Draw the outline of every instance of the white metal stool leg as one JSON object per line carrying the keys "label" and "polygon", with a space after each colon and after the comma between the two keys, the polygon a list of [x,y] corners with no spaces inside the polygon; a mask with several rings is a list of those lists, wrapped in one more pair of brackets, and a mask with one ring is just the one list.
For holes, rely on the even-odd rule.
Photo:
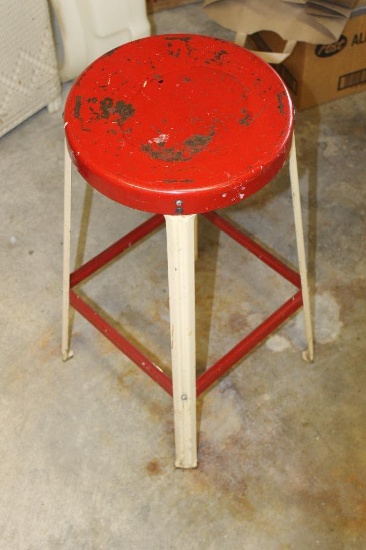
{"label": "white metal stool leg", "polygon": [[291,184],[296,236],[300,274],[302,289],[303,307],[305,324],[305,328],[307,344],[307,349],[303,354],[304,359],[312,362],[314,359],[314,352],[313,335],[311,315],[310,305],[309,290],[307,271],[305,251],[303,228],[301,209],[300,195],[296,153],[295,136],[293,136],[289,162]]}
{"label": "white metal stool leg", "polygon": [[181,216],[166,215],[169,288],[170,320],[172,360],[173,394],[175,433],[175,443],[176,453],[175,466],[181,468],[193,468],[197,466],[197,438],[196,415],[196,366],[195,331],[195,280],[194,269],[195,215]]}
{"label": "white metal stool leg", "polygon": [[70,358],[73,354],[69,347],[69,309],[70,271],[70,251],[71,229],[71,162],[65,139],[64,168],[64,217],[63,240],[63,293],[62,316],[62,357],[64,361]]}
{"label": "white metal stool leg", "polygon": [[194,255],[196,261],[198,258],[199,253],[198,246],[198,217],[196,214],[195,218],[194,227]]}

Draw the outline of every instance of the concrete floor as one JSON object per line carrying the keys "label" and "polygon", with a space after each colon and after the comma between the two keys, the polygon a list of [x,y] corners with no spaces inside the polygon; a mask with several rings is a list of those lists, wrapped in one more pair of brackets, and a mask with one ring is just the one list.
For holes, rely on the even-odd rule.
{"label": "concrete floor", "polygon": [[[366,401],[364,396],[366,351],[365,170],[365,140],[366,95],[361,94],[297,114],[298,154],[316,330],[316,362],[312,365],[303,362],[300,353],[304,346],[302,314],[296,316],[199,399],[199,469],[192,471],[175,471],[171,399],[76,314],[72,342],[75,357],[64,365],[60,355],[61,317],[63,133],[61,113],[40,112],[0,140],[2,187],[0,208],[1,310],[0,548],[6,550],[233,549],[255,550],[366,549]],[[198,369],[202,370],[288,295],[289,287],[203,220],[200,226],[200,256],[197,265]],[[169,351],[166,267],[164,231],[159,232],[85,286],[85,290],[117,324],[123,321],[128,330],[168,371]],[[287,170],[261,192],[225,214],[296,265],[296,256]],[[77,262],[102,248],[146,217],[84,190],[86,186],[74,176],[73,255]],[[154,16],[156,32],[191,31],[231,38],[231,33],[207,20],[197,5],[163,12]]]}

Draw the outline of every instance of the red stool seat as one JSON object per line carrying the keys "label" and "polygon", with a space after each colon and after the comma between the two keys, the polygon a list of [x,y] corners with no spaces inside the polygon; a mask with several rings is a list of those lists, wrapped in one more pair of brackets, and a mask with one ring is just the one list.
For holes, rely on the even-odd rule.
{"label": "red stool seat", "polygon": [[250,52],[226,41],[195,35],[154,36],[129,43],[104,55],[87,68],[76,81],[69,95],[65,110],[65,130],[72,158],[82,176],[93,186],[108,197],[132,208],[156,213],[173,214],[177,212],[186,214],[200,213],[232,205],[257,191],[277,174],[288,156],[293,128],[293,111],[288,94],[277,73]]}

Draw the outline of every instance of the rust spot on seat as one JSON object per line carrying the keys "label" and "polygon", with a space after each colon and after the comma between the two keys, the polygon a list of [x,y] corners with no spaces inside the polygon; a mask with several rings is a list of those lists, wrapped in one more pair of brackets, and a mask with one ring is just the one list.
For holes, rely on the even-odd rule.
{"label": "rust spot on seat", "polygon": [[107,97],[103,99],[100,103],[101,115],[102,118],[109,118],[110,115],[117,114],[119,115],[119,121],[122,122],[133,116],[135,110],[131,104],[127,104],[125,101],[121,100],[117,101],[114,105],[112,98]]}
{"label": "rust spot on seat", "polygon": [[175,150],[173,147],[169,148],[164,145],[166,144],[158,144],[156,147],[152,144],[145,144],[141,146],[141,150],[147,154],[153,159],[160,160],[167,162],[175,162],[183,160],[189,160],[182,158],[183,152],[179,150]]}
{"label": "rust spot on seat", "polygon": [[80,117],[81,101],[81,96],[77,95],[75,99],[74,114],[75,118],[79,118]]}
{"label": "rust spot on seat", "polygon": [[188,138],[183,142],[182,147],[168,147],[166,141],[162,142],[149,142],[141,146],[141,150],[148,154],[151,158],[168,162],[189,161],[195,155],[203,150],[211,141],[215,134],[213,131],[209,135],[194,135]]}
{"label": "rust spot on seat", "polygon": [[125,102],[121,100],[120,100],[116,102],[113,112],[118,114],[120,117],[121,122],[124,121],[133,116],[135,110],[132,104],[128,104]]}
{"label": "rust spot on seat", "polygon": [[100,113],[101,118],[109,118],[111,113],[112,105],[113,107],[113,102],[112,98],[107,97],[100,101],[100,109],[101,115]]}
{"label": "rust spot on seat", "polygon": [[223,55],[227,55],[229,53],[225,50],[221,50],[217,52],[214,55],[214,57],[218,60],[220,60]]}
{"label": "rust spot on seat", "polygon": [[175,57],[179,58],[181,54],[180,43],[184,43],[186,47],[189,55],[191,55],[192,51],[192,47],[190,46],[191,36],[167,36],[163,38],[167,41],[168,50],[168,54]]}
{"label": "rust spot on seat", "polygon": [[251,114],[246,109],[242,109],[242,114],[245,116],[239,120],[239,124],[249,127],[253,122],[253,118]]}
{"label": "rust spot on seat", "polygon": [[[100,100],[95,97],[89,97],[87,101],[90,111],[93,115],[92,120],[109,119],[111,116],[116,115],[115,121],[120,126],[128,119],[133,116],[135,110],[132,104],[129,104],[122,100],[115,101],[110,97],[106,97]],[[78,106],[78,114],[80,114],[81,102],[81,97]],[[92,105],[98,105],[95,107]]]}
{"label": "rust spot on seat", "polygon": [[205,63],[207,64],[220,62],[221,61],[221,57],[227,54],[228,52],[225,50],[221,50],[214,53],[212,58],[206,60]]}
{"label": "rust spot on seat", "polygon": [[192,154],[198,153],[199,152],[209,143],[210,143],[214,135],[214,131],[208,135],[194,135],[186,140],[185,141],[184,143],[187,148],[191,150]]}
{"label": "rust spot on seat", "polygon": [[280,114],[284,115],[284,106],[283,102],[282,93],[278,93],[277,95],[278,99],[278,107]]}

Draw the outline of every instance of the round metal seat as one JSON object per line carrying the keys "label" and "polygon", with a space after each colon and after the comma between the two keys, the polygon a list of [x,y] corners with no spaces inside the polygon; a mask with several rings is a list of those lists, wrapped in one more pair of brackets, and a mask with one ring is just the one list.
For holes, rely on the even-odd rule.
{"label": "round metal seat", "polygon": [[[293,108],[285,86],[275,71],[251,52],[226,41],[195,35],[164,35],[137,40],[115,49],[93,62],[73,84],[66,103],[64,119],[67,146],[65,180],[64,289],[63,358],[69,358],[69,305],[76,309],[174,398],[176,449],[176,466],[187,468],[197,465],[196,415],[195,410],[196,396],[207,388],[299,308],[304,305],[309,360],[314,356],[297,171],[293,135]],[[196,380],[195,365],[195,323],[194,290],[195,220],[197,214],[202,214],[298,288],[294,295],[220,360]],[[72,288],[166,221],[167,232],[171,336],[172,344],[172,380],[94,311]],[[289,156],[296,235],[299,257],[300,275],[289,268],[257,243],[236,229],[214,211],[240,202],[270,182],[287,160]],[[107,197],[134,209],[154,213],[153,217],[70,275],[71,168],[69,155],[79,172],[88,183]]]}
{"label": "round metal seat", "polygon": [[287,91],[276,73],[252,53],[231,43],[202,36],[177,35],[152,37],[127,44],[101,57],[82,73],[71,90],[65,108],[65,129],[69,147],[78,170],[90,184],[107,196],[132,208],[161,214],[175,214],[178,199],[185,214],[200,213],[228,206],[249,196],[271,180],[282,166],[289,153],[293,126],[293,110]]}

